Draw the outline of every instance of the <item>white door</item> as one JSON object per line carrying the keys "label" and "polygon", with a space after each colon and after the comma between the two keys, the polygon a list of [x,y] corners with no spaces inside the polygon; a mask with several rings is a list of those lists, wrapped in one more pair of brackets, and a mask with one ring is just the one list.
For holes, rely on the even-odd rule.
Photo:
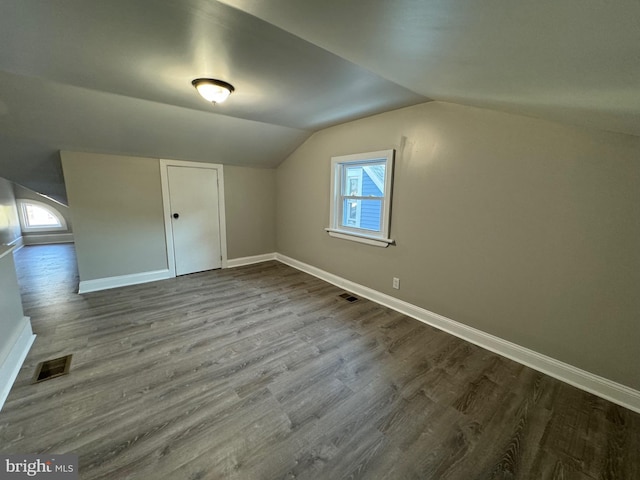
{"label": "white door", "polygon": [[222,267],[218,195],[218,174],[216,169],[168,166],[167,171],[169,195],[171,229],[173,234],[173,241],[176,275],[182,275]]}

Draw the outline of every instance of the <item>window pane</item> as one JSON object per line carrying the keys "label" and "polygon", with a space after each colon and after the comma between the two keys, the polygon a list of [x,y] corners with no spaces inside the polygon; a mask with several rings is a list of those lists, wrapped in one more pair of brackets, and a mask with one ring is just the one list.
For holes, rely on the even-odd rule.
{"label": "window pane", "polygon": [[343,195],[348,196],[361,196],[362,186],[362,167],[358,166],[348,166],[344,168],[345,181],[343,183]]}
{"label": "window pane", "polygon": [[342,183],[342,195],[349,196],[384,197],[385,174],[386,172],[385,164],[373,163],[363,165],[349,166],[343,166],[344,174],[344,180]]}
{"label": "window pane", "polygon": [[380,232],[381,227],[382,201],[377,199],[370,199],[358,200],[345,198],[343,205],[343,213],[342,226]]}
{"label": "window pane", "polygon": [[359,182],[357,178],[350,177],[349,179],[349,183],[347,187],[348,191],[347,192],[348,195],[358,195],[359,187]]}
{"label": "window pane", "polygon": [[384,196],[384,190],[386,169],[384,163],[378,164],[370,164],[363,167],[363,192],[362,196],[377,196],[381,197]]}
{"label": "window pane", "polygon": [[61,225],[57,217],[47,210],[36,205],[30,204],[26,204],[25,207],[26,215],[26,219],[29,227],[59,227]]}

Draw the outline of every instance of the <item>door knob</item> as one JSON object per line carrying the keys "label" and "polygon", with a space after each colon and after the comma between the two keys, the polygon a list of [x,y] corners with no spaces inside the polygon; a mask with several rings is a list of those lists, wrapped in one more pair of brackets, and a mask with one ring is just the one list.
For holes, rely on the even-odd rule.
{"label": "door knob", "polygon": [[174,213],[173,216],[174,219],[178,219],[179,218],[179,214],[178,213]]}

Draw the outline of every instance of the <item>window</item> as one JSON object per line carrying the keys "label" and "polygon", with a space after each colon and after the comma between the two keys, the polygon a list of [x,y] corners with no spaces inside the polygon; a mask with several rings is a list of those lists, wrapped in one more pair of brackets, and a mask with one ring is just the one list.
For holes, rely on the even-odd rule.
{"label": "window", "polygon": [[66,230],[66,223],[62,215],[52,207],[40,202],[32,200],[18,200],[21,225],[24,233],[48,231]]}
{"label": "window", "polygon": [[389,237],[391,198],[394,150],[381,151],[334,157],[332,159],[331,206],[330,217],[330,227],[326,229],[331,236],[384,247],[394,242]]}

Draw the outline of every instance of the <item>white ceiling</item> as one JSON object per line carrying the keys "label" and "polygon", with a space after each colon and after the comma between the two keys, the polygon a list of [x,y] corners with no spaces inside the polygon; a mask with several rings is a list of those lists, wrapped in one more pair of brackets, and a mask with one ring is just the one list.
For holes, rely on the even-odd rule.
{"label": "white ceiling", "polygon": [[[269,167],[274,167],[314,131],[338,123],[434,99],[530,115],[605,130],[640,135],[640,0],[493,0],[481,2],[470,0],[110,0],[0,0],[0,175],[61,199],[65,196],[57,150],[70,149]],[[203,75],[230,81],[237,89],[225,104],[212,106],[199,97],[189,82]]]}

